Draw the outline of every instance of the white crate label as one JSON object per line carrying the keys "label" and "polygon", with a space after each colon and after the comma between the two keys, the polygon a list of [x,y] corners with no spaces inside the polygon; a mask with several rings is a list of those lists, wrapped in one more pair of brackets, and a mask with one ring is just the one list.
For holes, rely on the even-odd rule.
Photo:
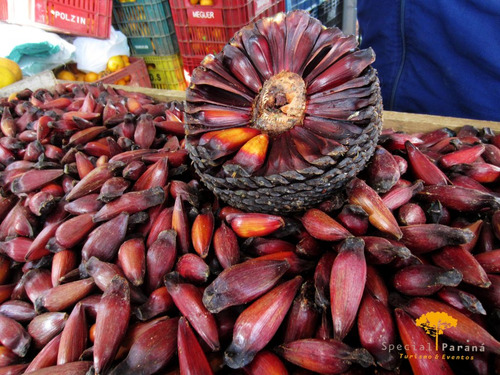
{"label": "white crate label", "polygon": [[89,23],[91,23],[88,17],[88,12],[81,10],[71,9],[64,5],[55,4],[49,9],[46,8],[46,2],[42,1],[35,1],[35,22],[41,23],[59,28],[73,32],[85,32],[90,28],[95,27]]}

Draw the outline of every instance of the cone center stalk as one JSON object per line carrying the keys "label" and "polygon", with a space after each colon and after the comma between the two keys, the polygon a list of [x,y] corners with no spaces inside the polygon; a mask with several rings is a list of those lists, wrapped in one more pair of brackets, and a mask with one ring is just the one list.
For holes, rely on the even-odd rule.
{"label": "cone center stalk", "polygon": [[253,122],[253,127],[258,129],[271,136],[275,136],[285,132],[297,125],[301,125],[304,117],[306,100],[306,89],[304,80],[298,74],[286,71],[282,71],[267,80],[264,84],[254,103]]}

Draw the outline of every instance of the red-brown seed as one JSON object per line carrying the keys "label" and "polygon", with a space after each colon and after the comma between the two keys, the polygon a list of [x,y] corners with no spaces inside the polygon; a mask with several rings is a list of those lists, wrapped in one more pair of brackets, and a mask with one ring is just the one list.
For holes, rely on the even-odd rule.
{"label": "red-brown seed", "polygon": [[109,220],[117,216],[122,213],[126,213],[131,214],[142,211],[154,206],[161,204],[165,199],[165,193],[163,189],[159,187],[155,187],[147,190],[126,193],[111,202],[104,205],[93,217],[93,222],[99,222]]}
{"label": "red-brown seed", "polygon": [[95,167],[94,165],[88,156],[83,153],[79,151],[80,152],[76,152],[75,157],[76,166],[79,178],[82,179],[94,169]]}
{"label": "red-brown seed", "polygon": [[460,246],[447,246],[436,252],[431,254],[431,256],[433,263],[447,270],[456,269],[462,273],[464,282],[470,284],[485,288],[489,287],[490,281],[485,271],[471,253]]}
{"label": "red-brown seed", "polygon": [[393,282],[394,287],[400,292],[407,295],[416,296],[427,296],[435,293],[444,286],[457,286],[462,280],[462,276],[461,272],[455,269],[448,270],[428,264],[423,264],[421,265],[414,265],[402,268],[394,275]]}
{"label": "red-brown seed", "polygon": [[337,218],[344,227],[351,233],[356,236],[360,236],[365,234],[367,232],[369,224],[368,215],[360,206],[351,204],[347,204],[343,206],[342,211],[338,214]]}
{"label": "red-brown seed", "polygon": [[[211,313],[217,313],[231,306],[241,305],[252,301],[265,293],[275,286],[280,279],[290,267],[286,260],[249,260],[224,269],[205,289],[203,293],[203,304]],[[259,277],[255,277],[258,273]]]}
{"label": "red-brown seed", "polygon": [[8,348],[4,346],[0,346],[0,368],[2,368],[16,363],[19,359],[19,357],[9,349]]}
{"label": "red-brown seed", "polygon": [[329,251],[324,253],[317,263],[314,274],[315,298],[315,303],[320,307],[325,310],[329,307],[330,303],[330,295],[329,288],[330,278],[333,262],[337,254]]}
{"label": "red-brown seed", "polygon": [[333,262],[330,279],[330,300],[334,333],[334,339],[342,340],[349,332],[353,326],[363,293],[366,281],[366,263],[364,253],[364,241],[360,238],[354,237],[350,237],[342,242],[337,255]]}
{"label": "red-brown seed", "polygon": [[285,274],[289,276],[293,276],[302,274],[314,268],[314,261],[301,258],[293,251],[282,251],[280,252],[268,254],[253,259],[258,260],[283,260],[287,261],[290,266]]}
{"label": "red-brown seed", "polygon": [[197,215],[193,222],[191,229],[191,238],[194,250],[196,251],[201,258],[206,258],[208,254],[212,240],[213,235],[214,231],[214,217],[212,211],[207,211],[201,213]]}
{"label": "red-brown seed", "polygon": [[416,297],[409,301],[403,308],[409,314],[416,319],[430,311],[443,312],[456,319],[460,323],[455,326],[443,330],[443,335],[460,344],[467,345],[484,346],[485,350],[493,353],[500,354],[500,344],[488,331],[468,317],[452,307],[448,305],[429,298]]}
{"label": "red-brown seed", "polygon": [[32,169],[25,172],[20,176],[15,178],[12,182],[10,186],[11,192],[15,194],[28,193],[36,190],[58,178],[62,176],[65,172],[61,169],[48,169],[42,170]]}
{"label": "red-brown seed", "polygon": [[[155,240],[157,239],[159,234],[163,231],[167,230],[172,229],[172,223],[173,207],[167,207],[163,208],[157,207],[159,211],[158,211],[157,215],[150,215],[151,219],[151,225],[147,235],[146,247],[150,247]],[[151,208],[155,210],[155,207]]]}
{"label": "red-brown seed", "polygon": [[0,243],[0,253],[6,255],[11,259],[16,262],[23,262],[26,260],[26,256],[33,242],[33,240],[29,238],[23,237],[16,237],[9,240]]}
{"label": "red-brown seed", "polygon": [[475,258],[487,274],[488,273],[500,273],[500,248],[493,250],[489,251],[480,253],[474,255]]}
{"label": "red-brown seed", "polygon": [[411,257],[411,253],[409,249],[397,241],[389,240],[382,237],[374,236],[361,236],[361,237],[365,243],[366,256],[370,264],[388,264],[395,260],[400,259],[405,260]]}
{"label": "red-brown seed", "polygon": [[64,205],[64,209],[69,213],[73,215],[79,215],[91,213],[94,213],[100,210],[104,204],[97,199],[99,195],[97,192],[92,194],[88,194],[80,198],[75,199],[71,202],[69,202]]}
{"label": "red-brown seed", "polygon": [[424,211],[422,207],[415,203],[407,203],[403,205],[398,209],[398,214],[397,218],[399,222],[403,225],[426,224],[426,216]]}
{"label": "red-brown seed", "polygon": [[0,341],[1,345],[5,346],[13,352],[20,357],[24,357],[27,353],[29,349],[31,342],[31,337],[21,324],[12,319],[0,314]]}
{"label": "red-brown seed", "polygon": [[63,250],[53,255],[52,259],[51,274],[51,278],[52,286],[57,286],[61,277],[62,277],[77,266],[77,256],[76,252],[69,250]]}
{"label": "red-brown seed", "polygon": [[153,374],[157,372],[170,362],[176,351],[177,347],[177,330],[179,318],[167,318],[163,317],[145,327],[146,329],[142,330],[132,344],[126,358],[110,371],[108,375],[137,375],[137,369],[141,369],[144,374]]}
{"label": "red-brown seed", "polygon": [[338,374],[345,373],[355,362],[365,368],[374,365],[373,358],[365,348],[353,349],[343,342],[333,339],[322,340],[310,338],[291,342],[281,345],[276,349],[277,353],[289,362],[315,373],[328,374]]}
{"label": "red-brown seed", "polygon": [[16,287],[20,287],[20,282],[17,284],[13,284],[15,283],[10,284],[0,285],[0,303],[2,303],[10,299],[14,292]]}
{"label": "red-brown seed", "polygon": [[434,251],[445,246],[453,246],[465,244],[469,242],[473,239],[474,235],[471,230],[451,227],[447,225],[439,224],[418,224],[414,225],[404,226],[401,229],[403,236],[400,241],[415,254],[422,254]]}
{"label": "red-brown seed", "polygon": [[132,190],[137,191],[146,190],[155,187],[162,187],[162,188],[166,185],[168,178],[168,158],[162,158],[147,168],[143,174],[137,180],[133,186]]}
{"label": "red-brown seed", "polygon": [[[398,308],[394,310],[399,333],[405,347],[405,351],[410,363],[412,370],[415,375],[439,374],[448,375],[452,375],[453,372],[444,358],[440,350],[436,350],[432,338],[426,334],[424,330],[416,325],[414,320],[406,313],[402,310]],[[433,359],[429,361],[428,356]],[[434,310],[438,312],[443,310]]]}
{"label": "red-brown seed", "polygon": [[358,178],[353,178],[347,186],[348,201],[352,204],[356,204],[362,207],[369,216],[368,218],[371,224],[381,231],[391,235],[397,239],[402,238],[402,233],[395,218],[380,196],[362,180]]}
{"label": "red-brown seed", "polygon": [[412,143],[409,141],[405,142],[405,147],[407,152],[408,158],[409,163],[413,172],[417,178],[422,180],[427,185],[445,185],[449,183],[448,177]]}
{"label": "red-brown seed", "polygon": [[36,348],[42,348],[50,341],[62,331],[68,318],[68,314],[64,312],[48,312],[36,316],[28,325],[27,328],[28,332],[33,339],[33,343]]}
{"label": "red-brown seed", "polygon": [[37,269],[33,269],[27,272],[23,275],[24,281],[24,290],[27,296],[34,305],[37,299],[44,295],[46,292],[52,288],[51,276],[51,272],[46,269],[39,268]]}
{"label": "red-brown seed", "polygon": [[11,266],[11,261],[6,256],[0,255],[0,285],[3,285],[8,278],[9,276],[9,270]]}
{"label": "red-brown seed", "polygon": [[449,168],[455,165],[464,163],[469,164],[474,162],[482,155],[485,150],[485,144],[479,144],[474,146],[462,148],[456,151],[445,154],[439,158],[439,164],[444,168]]}
{"label": "red-brown seed", "polygon": [[180,374],[205,375],[209,375],[213,374],[212,370],[205,354],[189,324],[185,317],[181,317],[178,322],[177,339],[177,348],[179,363]]}
{"label": "red-brown seed", "polygon": [[39,311],[43,308],[49,311],[63,311],[76,303],[89,294],[93,289],[95,284],[93,278],[88,278],[79,280],[56,286],[49,290],[36,301],[35,305],[35,309]]}
{"label": "red-brown seed", "polygon": [[466,315],[470,313],[475,314],[479,314],[486,315],[486,312],[482,304],[475,295],[458,289],[454,287],[445,287],[437,292],[437,296],[442,300],[451,306],[455,308]]}
{"label": "red-brown seed", "polygon": [[65,248],[71,248],[80,242],[93,230],[96,225],[92,219],[93,213],[86,213],[74,217],[67,220],[58,226],[55,234],[55,238],[58,244]]}
{"label": "red-brown seed", "polygon": [[153,291],[149,296],[146,302],[138,307],[134,310],[134,314],[138,319],[142,321],[146,321],[168,311],[175,306],[173,301],[165,286],[163,286]]}
{"label": "red-brown seed", "polygon": [[219,227],[215,230],[213,238],[213,244],[214,252],[221,266],[225,269],[230,267],[238,263],[240,259],[240,249],[237,237],[233,230],[223,222],[222,222]]}
{"label": "red-brown seed", "polygon": [[182,200],[178,195],[175,200],[172,216],[172,228],[177,234],[177,247],[181,253],[187,253],[191,246],[191,240],[189,223],[189,219]]}
{"label": "red-brown seed", "polygon": [[103,373],[111,364],[119,348],[120,343],[126,332],[128,325],[131,311],[130,300],[130,291],[128,283],[125,279],[119,276],[115,276],[107,288],[102,296],[96,319],[95,337],[93,355],[94,353],[94,367],[96,374]]}
{"label": "red-brown seed", "polygon": [[271,290],[254,302],[241,313],[236,320],[233,332],[233,339],[230,345],[224,353],[224,361],[228,367],[235,369],[241,368],[249,364],[258,352],[264,348],[274,336],[285,317],[292,303],[296,293],[303,281],[301,276],[296,276],[295,278],[285,282]]}
{"label": "red-brown seed", "polygon": [[301,221],[308,233],[315,238],[324,241],[338,241],[351,235],[351,233],[330,216],[319,209],[311,208],[305,212],[301,219]]}
{"label": "red-brown seed", "polygon": [[64,326],[64,328],[61,334],[61,338],[58,351],[57,362],[58,365],[77,361],[82,353],[83,353],[86,347],[88,337],[87,332],[87,322],[84,309],[81,304],[77,303],[74,307]]}
{"label": "red-brown seed", "polygon": [[164,276],[173,269],[177,258],[177,233],[173,230],[168,230],[160,233],[157,240],[147,249],[146,256],[146,266],[147,286],[150,291],[154,290],[161,286]]}
{"label": "red-brown seed", "polygon": [[29,206],[30,210],[34,215],[39,216],[46,215],[55,207],[57,203],[54,197],[48,192],[43,191],[39,191],[29,197]]}
{"label": "red-brown seed", "polygon": [[1,368],[0,370],[0,374],[5,375],[19,375],[24,374],[26,369],[28,366],[28,364],[14,364]]}
{"label": "red-brown seed", "polygon": [[37,314],[32,304],[31,303],[19,300],[10,300],[6,301],[0,305],[0,313],[17,321],[22,323],[26,323],[31,321]]}
{"label": "red-brown seed", "polygon": [[357,322],[358,331],[360,342],[363,348],[367,349],[374,358],[378,365],[388,370],[393,370],[399,365],[398,356],[395,352],[388,351],[387,346],[396,344],[396,329],[391,312],[391,309],[383,302],[374,297],[367,289],[363,296],[358,313]]}
{"label": "red-brown seed", "polygon": [[210,270],[208,264],[199,256],[190,252],[179,257],[175,265],[175,271],[177,271],[181,277],[188,281],[192,282],[196,284],[201,284],[205,283],[208,279],[210,274]]}
{"label": "red-brown seed", "polygon": [[400,177],[400,173],[399,166],[393,155],[382,146],[378,145],[368,165],[365,170],[367,174],[366,182],[376,191],[379,193],[385,193],[391,189]]}
{"label": "red-brown seed", "polygon": [[33,238],[34,232],[32,222],[32,215],[28,208],[25,205],[25,199],[20,199],[16,204],[9,212],[0,224],[0,241],[4,240],[8,237],[13,237],[20,236]]}
{"label": "red-brown seed", "polygon": [[230,214],[226,216],[226,220],[236,234],[240,237],[244,238],[260,236],[265,236],[270,234],[285,226],[285,223],[283,218],[279,216],[257,213],[242,213],[240,214]]}
{"label": "red-brown seed", "polygon": [[146,268],[146,250],[143,238],[132,238],[122,243],[118,251],[118,255],[117,262],[128,280],[134,285],[138,286],[143,284]]}
{"label": "red-brown seed", "polygon": [[246,375],[266,375],[270,374],[277,375],[288,375],[289,373],[286,367],[279,357],[275,354],[270,351],[266,350],[262,350],[255,356],[251,363],[250,363],[242,369]]}
{"label": "red-brown seed", "polygon": [[102,202],[107,203],[113,200],[122,196],[124,192],[129,186],[130,182],[122,177],[112,177],[105,182],[102,186],[98,195],[97,200]]}
{"label": "red-brown seed", "polygon": [[125,212],[100,225],[89,234],[82,248],[82,260],[86,261],[93,256],[95,256],[103,261],[108,261],[114,258],[119,248],[125,237],[127,230],[129,215]]}
{"label": "red-brown seed", "polygon": [[135,143],[143,149],[149,149],[152,144],[153,144],[156,133],[156,129],[153,122],[153,117],[148,114],[143,114],[139,116],[139,117],[136,123],[136,128],[134,134],[134,139]]}
{"label": "red-brown seed", "polygon": [[314,302],[314,285],[312,280],[303,283],[298,294],[295,298],[284,322],[284,332],[283,343],[306,338],[310,338],[314,336],[320,316],[319,310]]}
{"label": "red-brown seed", "polygon": [[166,287],[176,306],[189,322],[193,328],[213,351],[217,351],[220,346],[217,325],[215,318],[207,309],[204,305],[202,301],[203,296],[201,291],[194,285],[183,282],[175,272],[166,275],[165,280]]}
{"label": "red-brown seed", "polygon": [[76,360],[78,361],[66,363],[61,365],[45,367],[29,373],[35,375],[68,375],[73,374],[78,375],[76,374],[82,375],[87,373],[87,371],[92,367],[92,362],[88,361],[82,361]]}
{"label": "red-brown seed", "polygon": [[74,186],[66,197],[66,200],[69,201],[79,198],[90,193],[93,193],[98,191],[106,181],[114,175],[114,171],[122,164],[119,163],[109,163],[103,166],[96,167],[83,178]]}
{"label": "red-brown seed", "polygon": [[146,165],[141,161],[137,160],[129,162],[126,167],[123,169],[122,174],[123,177],[129,180],[135,181],[143,174],[146,169]]}
{"label": "red-brown seed", "polygon": [[[298,241],[295,245],[294,251],[300,256],[307,258],[317,258],[323,254],[323,250],[320,241],[311,236],[306,230],[302,230],[297,236],[297,241]],[[293,246],[293,243],[288,243],[292,246]]]}
{"label": "red-brown seed", "polygon": [[461,212],[471,212],[500,207],[500,198],[499,198],[492,194],[476,189],[465,188],[457,185],[445,185],[443,186],[435,185],[427,186],[419,193],[419,198],[429,201],[440,201],[445,206],[451,209]]}

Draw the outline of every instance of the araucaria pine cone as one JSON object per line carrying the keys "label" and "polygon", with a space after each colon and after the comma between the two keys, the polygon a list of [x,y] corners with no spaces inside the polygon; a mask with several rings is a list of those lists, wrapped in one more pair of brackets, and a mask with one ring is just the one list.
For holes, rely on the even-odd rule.
{"label": "araucaria pine cone", "polygon": [[186,147],[202,180],[219,198],[240,209],[272,213],[297,212],[317,204],[326,199],[340,189],[362,169],[373,154],[382,126],[382,102],[376,70],[371,65],[376,56],[371,48],[360,50],[355,36],[346,36],[337,28],[327,28],[303,10],[262,19],[241,29],[217,55],[208,55],[194,71],[187,93],[186,118]]}

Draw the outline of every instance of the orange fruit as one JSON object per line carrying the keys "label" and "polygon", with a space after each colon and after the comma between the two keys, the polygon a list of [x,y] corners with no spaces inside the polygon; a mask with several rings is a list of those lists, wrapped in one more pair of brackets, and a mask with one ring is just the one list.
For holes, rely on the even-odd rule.
{"label": "orange fruit", "polygon": [[71,72],[67,70],[61,70],[56,76],[57,79],[64,80],[72,81],[76,80],[76,79],[75,75]]}
{"label": "orange fruit", "polygon": [[7,86],[17,81],[15,75],[12,71],[5,67],[0,66],[0,88]]}
{"label": "orange fruit", "polygon": [[11,71],[14,75],[16,81],[18,81],[22,79],[22,72],[18,64],[15,62],[7,58],[1,57],[0,58],[0,67],[4,67]]}
{"label": "orange fruit", "polygon": [[99,79],[99,75],[97,73],[93,72],[88,72],[85,76],[84,78],[85,82],[93,82]]}
{"label": "orange fruit", "polygon": [[107,69],[112,72],[115,72],[125,67],[125,63],[122,57],[123,56],[118,55],[110,57],[107,63]]}
{"label": "orange fruit", "polygon": [[213,6],[213,0],[200,0],[200,5],[203,6]]}
{"label": "orange fruit", "polygon": [[116,85],[127,85],[127,81],[123,78],[115,82]]}
{"label": "orange fruit", "polygon": [[130,82],[131,78],[131,77],[132,76],[128,75],[123,78],[127,83]]}
{"label": "orange fruit", "polygon": [[197,5],[199,2],[199,0],[190,0],[190,4],[193,5]]}
{"label": "orange fruit", "polygon": [[81,71],[74,73],[75,77],[75,80],[78,81],[84,81],[85,79],[85,75],[87,75],[83,72],[79,72]]}
{"label": "orange fruit", "polygon": [[121,55],[123,61],[125,66],[131,65],[130,64],[129,56],[125,55]]}

